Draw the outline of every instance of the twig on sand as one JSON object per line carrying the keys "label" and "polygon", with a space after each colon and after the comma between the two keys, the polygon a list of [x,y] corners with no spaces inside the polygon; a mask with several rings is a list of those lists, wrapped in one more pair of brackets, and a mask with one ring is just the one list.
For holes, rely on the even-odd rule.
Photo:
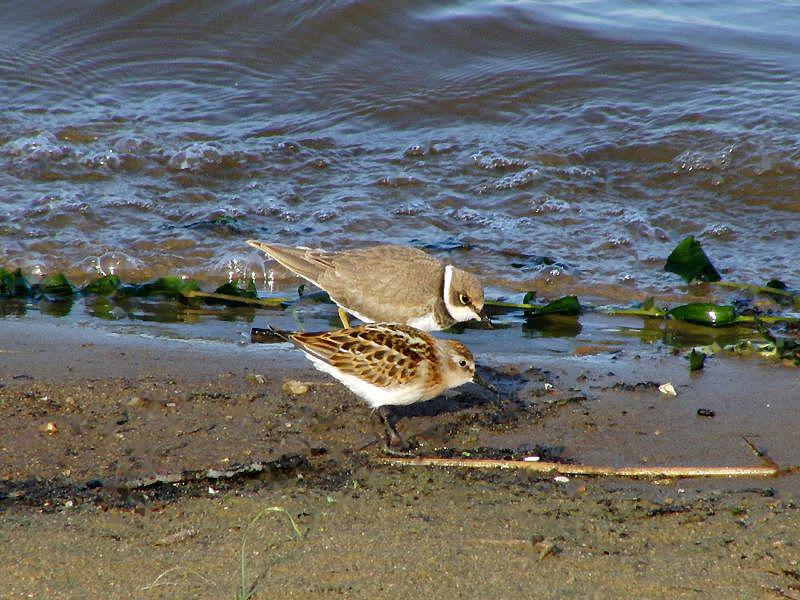
{"label": "twig on sand", "polygon": [[723,466],[719,467],[663,466],[627,467],[597,466],[549,462],[517,460],[414,457],[409,458],[385,457],[381,459],[381,463],[399,466],[437,466],[442,467],[518,469],[544,473],[554,473],[574,475],[605,476],[643,478],[733,477],[771,477],[787,473],[797,472],[800,467],[788,467],[782,468],[764,451],[756,447],[747,437],[743,437],[744,442],[754,454],[762,460],[764,464],[760,466]]}
{"label": "twig on sand", "polygon": [[519,460],[438,458],[417,457],[413,458],[385,457],[381,459],[381,463],[399,466],[435,466],[442,467],[519,469],[544,473],[557,473],[561,474],[645,478],[729,477],[769,477],[778,475],[782,470],[773,465],[722,467],[651,466],[645,467],[626,467],[596,466],[547,462],[534,462]]}
{"label": "twig on sand", "polygon": [[765,464],[776,469],[776,470],[780,470],[778,464],[764,451],[755,446],[747,437],[743,436],[741,437],[745,443],[755,455],[761,459]]}

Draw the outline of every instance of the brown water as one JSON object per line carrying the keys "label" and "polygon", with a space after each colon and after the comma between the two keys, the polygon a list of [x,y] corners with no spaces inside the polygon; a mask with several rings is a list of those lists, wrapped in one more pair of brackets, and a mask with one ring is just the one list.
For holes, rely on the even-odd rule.
{"label": "brown water", "polygon": [[254,272],[263,283],[264,261],[242,241],[251,237],[330,247],[388,241],[422,246],[477,271],[497,293],[546,286],[617,298],[676,290],[681,280],[662,271],[663,258],[687,233],[697,236],[727,279],[759,282],[775,276],[800,285],[800,8],[792,2],[624,2],[288,2],[5,2],[0,38],[0,267],[20,266],[27,272],[64,271],[79,282],[109,270],[139,280],[172,272],[215,281]]}

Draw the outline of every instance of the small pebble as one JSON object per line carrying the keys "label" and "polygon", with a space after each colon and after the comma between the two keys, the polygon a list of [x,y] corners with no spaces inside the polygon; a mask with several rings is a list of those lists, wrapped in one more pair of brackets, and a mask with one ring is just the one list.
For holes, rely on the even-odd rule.
{"label": "small pebble", "polygon": [[677,393],[672,383],[668,382],[661,385],[658,388],[660,392],[668,396],[677,396]]}
{"label": "small pebble", "polygon": [[262,385],[266,383],[266,381],[263,375],[255,373],[249,373],[246,377],[247,381],[252,384],[257,385]]}
{"label": "small pebble", "polygon": [[286,380],[281,387],[283,392],[295,395],[302,395],[308,392],[308,385],[302,382],[295,380]]}
{"label": "small pebble", "polygon": [[552,479],[556,482],[561,483],[567,483],[569,482],[569,478],[565,476],[557,476]]}
{"label": "small pebble", "polygon": [[523,461],[528,462],[536,462],[540,461],[540,457],[538,456],[528,456],[523,458]]}
{"label": "small pebble", "polygon": [[53,422],[47,422],[39,427],[39,431],[46,434],[51,435],[57,434],[59,431],[57,425]]}
{"label": "small pebble", "polygon": [[715,416],[715,412],[709,409],[702,408],[698,408],[700,409],[697,409],[697,414],[698,416],[707,417],[713,417]]}

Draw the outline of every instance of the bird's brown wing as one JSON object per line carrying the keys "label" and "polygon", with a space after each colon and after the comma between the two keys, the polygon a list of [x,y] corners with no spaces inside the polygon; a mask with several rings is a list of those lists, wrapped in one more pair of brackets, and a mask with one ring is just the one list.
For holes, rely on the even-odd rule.
{"label": "bird's brown wing", "polygon": [[300,333],[289,335],[290,339],[301,349],[346,374],[356,376],[378,387],[388,387],[411,382],[420,377],[426,377],[429,370],[438,368],[438,359],[435,349],[435,341],[428,334],[405,326],[393,325],[389,328],[384,325],[368,324],[353,328],[321,333]]}
{"label": "bird's brown wing", "polygon": [[285,267],[328,293],[337,304],[371,321],[384,322],[408,321],[434,312],[443,292],[444,265],[437,259],[418,249],[394,245],[381,245],[337,252],[328,252],[249,240],[248,244],[263,251]]}
{"label": "bird's brown wing", "polygon": [[264,252],[286,268],[315,285],[324,289],[324,287],[320,282],[326,272],[331,271],[335,268],[335,264],[331,261],[329,253],[319,250],[268,243],[255,240],[248,240],[248,244]]}
{"label": "bird's brown wing", "polygon": [[402,246],[382,245],[367,248],[331,253],[330,258],[333,268],[320,274],[319,286],[328,291],[334,301],[352,311],[379,322],[406,321],[432,312],[436,301],[442,294],[444,267],[442,262],[420,250]]}

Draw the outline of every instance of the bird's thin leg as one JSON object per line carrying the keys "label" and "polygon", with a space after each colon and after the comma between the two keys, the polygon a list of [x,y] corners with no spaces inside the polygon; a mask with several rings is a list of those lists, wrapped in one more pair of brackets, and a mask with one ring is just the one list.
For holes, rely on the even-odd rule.
{"label": "bird's thin leg", "polygon": [[341,321],[344,328],[348,328],[350,327],[349,320],[345,311],[340,307],[338,309],[338,313]]}
{"label": "bird's thin leg", "polygon": [[402,437],[397,431],[391,421],[389,413],[389,407],[384,405],[377,408],[374,412],[383,427],[384,433],[384,452],[391,455],[404,456],[410,456],[410,454],[402,451],[398,452],[391,447],[395,446],[401,448],[405,448],[405,443]]}

